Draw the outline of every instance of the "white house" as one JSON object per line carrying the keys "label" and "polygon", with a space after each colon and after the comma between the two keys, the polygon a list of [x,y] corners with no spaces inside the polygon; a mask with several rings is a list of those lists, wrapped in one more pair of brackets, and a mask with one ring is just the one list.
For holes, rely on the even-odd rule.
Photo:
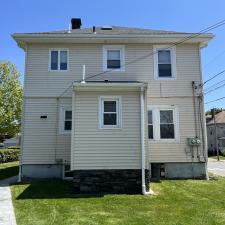
{"label": "white house", "polygon": [[140,192],[142,187],[143,194],[148,190],[149,178],[179,178],[206,177],[207,149],[205,121],[201,86],[202,80],[200,51],[213,38],[212,34],[197,34],[167,31],[110,26],[87,28],[81,28],[81,19],[72,19],[72,30],[36,33],[17,33],[12,35],[18,44],[26,52],[22,132],[22,150],[20,164],[20,177],[47,178],[55,177],[60,178],[73,177],[75,189],[79,192]]}

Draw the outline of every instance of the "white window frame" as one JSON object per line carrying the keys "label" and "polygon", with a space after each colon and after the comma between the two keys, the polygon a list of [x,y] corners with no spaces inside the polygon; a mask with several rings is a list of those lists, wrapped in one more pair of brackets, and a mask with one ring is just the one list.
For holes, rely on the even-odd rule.
{"label": "white window frame", "polygon": [[[122,112],[121,105],[121,97],[119,96],[100,96],[99,99],[99,129],[120,129],[122,128],[122,124],[121,113]],[[115,125],[104,125],[104,101],[116,101],[116,108],[117,120],[117,124]],[[111,112],[106,112],[109,113]]]}
{"label": "white window frame", "polygon": [[[103,48],[103,71],[106,72],[104,71],[119,72],[124,72],[125,70],[125,46],[123,45],[104,45]],[[108,53],[107,55],[108,50],[119,50],[120,52],[120,63],[121,67],[118,69],[113,69],[107,68],[107,57]]]}
{"label": "white window frame", "polygon": [[[48,70],[51,72],[65,72],[69,71],[69,49],[67,48],[50,48],[49,51],[49,66]],[[66,51],[67,53],[67,70],[60,70],[60,51]],[[57,70],[52,70],[51,67],[51,52],[54,51],[58,51],[58,61]]]}
{"label": "white window frame", "polygon": [[[165,105],[159,105],[155,106],[149,106],[147,107],[148,111],[152,110],[153,124],[153,139],[148,139],[149,141],[164,142],[180,142],[179,125],[179,117],[178,108],[177,106]],[[173,118],[174,130],[174,134],[175,138],[173,139],[161,139],[160,134],[160,110],[172,110],[173,112]]]}
{"label": "white window frame", "polygon": [[[153,59],[154,57],[154,79],[157,80],[175,80],[177,78],[176,69],[176,46],[169,47],[168,45],[154,45],[153,48],[154,54],[155,52]],[[170,51],[171,63],[171,70],[172,76],[170,77],[159,77],[158,70],[158,51],[160,50],[168,50]]]}
{"label": "white window frame", "polygon": [[[65,112],[68,111],[72,111],[72,107],[66,106],[63,106],[61,107],[60,108],[59,124],[59,128],[60,134],[71,134],[72,130],[73,129],[69,130],[65,130],[64,128],[65,118]],[[72,120],[71,118],[71,122],[72,124]]]}

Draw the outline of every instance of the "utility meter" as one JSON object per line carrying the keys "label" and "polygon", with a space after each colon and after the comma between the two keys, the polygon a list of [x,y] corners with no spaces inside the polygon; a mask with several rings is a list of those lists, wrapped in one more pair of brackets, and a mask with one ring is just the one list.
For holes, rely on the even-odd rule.
{"label": "utility meter", "polygon": [[201,140],[198,138],[187,138],[187,142],[189,146],[199,146],[201,144]]}

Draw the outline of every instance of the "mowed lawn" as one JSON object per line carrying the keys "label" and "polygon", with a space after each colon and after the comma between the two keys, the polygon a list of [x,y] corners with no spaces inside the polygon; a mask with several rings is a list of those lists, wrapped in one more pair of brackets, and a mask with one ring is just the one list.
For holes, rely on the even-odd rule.
{"label": "mowed lawn", "polygon": [[225,225],[225,178],[213,178],[209,181],[191,180],[167,180],[157,183],[152,183],[151,186],[157,195],[153,196],[133,195],[107,195],[103,196],[79,195],[72,194],[72,188],[71,183],[60,181],[36,182],[12,185],[11,188],[16,216],[18,225],[99,225],[129,225],[160,225],[215,225]]}
{"label": "mowed lawn", "polygon": [[3,163],[0,163],[0,180],[5,179],[10,177],[15,176],[18,174],[19,168],[19,162],[17,161],[13,162]]}

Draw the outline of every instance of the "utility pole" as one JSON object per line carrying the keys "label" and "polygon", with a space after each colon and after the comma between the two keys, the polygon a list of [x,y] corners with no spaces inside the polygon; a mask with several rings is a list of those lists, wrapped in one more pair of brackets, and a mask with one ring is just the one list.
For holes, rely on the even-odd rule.
{"label": "utility pole", "polygon": [[215,137],[216,152],[217,154],[217,161],[220,161],[219,153],[218,144],[217,133],[217,129],[215,117],[215,108],[213,108],[212,113],[214,123]]}

